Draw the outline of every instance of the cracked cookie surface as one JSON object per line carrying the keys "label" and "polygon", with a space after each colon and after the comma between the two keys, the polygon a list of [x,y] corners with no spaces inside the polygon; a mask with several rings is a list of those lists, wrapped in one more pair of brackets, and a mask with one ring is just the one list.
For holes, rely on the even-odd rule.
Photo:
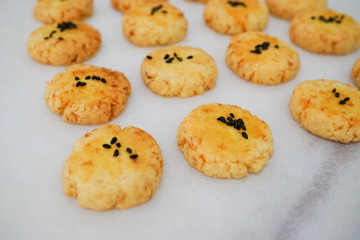
{"label": "cracked cookie surface", "polygon": [[45,102],[53,112],[62,115],[62,119],[67,122],[79,124],[101,124],[109,122],[120,114],[125,107],[126,102],[131,92],[131,87],[129,82],[123,73],[103,68],[81,64],[68,66],[64,73],[59,73],[47,84],[45,92]]}
{"label": "cracked cookie surface", "polygon": [[258,173],[267,163],[269,158],[273,153],[273,141],[272,134],[267,124],[256,116],[238,106],[214,103],[215,104],[205,104],[196,108],[187,115],[178,128],[177,137],[178,148],[183,152],[185,158],[190,165],[207,176],[217,178],[244,178],[248,173]]}
{"label": "cracked cookie surface", "polygon": [[333,80],[319,79],[321,80],[315,80],[305,81],[297,85],[293,91],[290,100],[290,111],[295,120],[300,123],[303,128],[318,136],[343,143],[356,142],[360,141],[360,91],[354,86]]}

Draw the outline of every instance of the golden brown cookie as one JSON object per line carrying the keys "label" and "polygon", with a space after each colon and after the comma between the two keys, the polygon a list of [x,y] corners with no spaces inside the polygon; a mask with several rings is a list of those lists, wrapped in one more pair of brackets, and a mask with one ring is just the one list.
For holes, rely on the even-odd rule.
{"label": "golden brown cookie", "polygon": [[34,8],[34,16],[37,20],[42,22],[46,24],[57,23],[65,21],[73,21],[82,20],[88,17],[92,14],[93,10],[93,0],[38,0]]}
{"label": "golden brown cookie", "polygon": [[206,4],[203,15],[205,22],[209,27],[218,32],[224,34],[230,34],[230,35],[248,31],[261,31],[266,27],[268,20],[269,13],[266,4],[257,0],[243,0],[239,1],[217,0],[211,0]]}
{"label": "golden brown cookie", "polygon": [[173,46],[162,49],[155,50],[149,53],[143,61],[141,68],[141,75],[144,82],[153,92],[161,96],[171,97],[175,96],[182,97],[189,97],[201,94],[215,86],[217,77],[217,68],[214,59],[200,48],[176,46]]}
{"label": "golden brown cookie", "polygon": [[360,93],[357,88],[351,85],[343,83],[339,81],[321,79],[317,80],[305,81],[297,85],[291,96],[290,103],[290,111],[295,120],[300,123],[303,128],[318,136],[343,143],[356,142],[360,141]]}
{"label": "golden brown cookie", "polygon": [[356,86],[360,88],[360,57],[355,63],[352,69],[352,78]]}
{"label": "golden brown cookie", "polygon": [[27,48],[30,55],[37,61],[44,64],[57,65],[66,65],[83,62],[92,56],[99,50],[101,43],[101,37],[99,32],[89,25],[81,22],[62,22],[62,23],[46,25],[39,28],[31,33],[27,41]]}
{"label": "golden brown cookie", "polygon": [[207,176],[218,178],[244,178],[248,173],[258,173],[267,163],[269,158],[273,153],[273,141],[272,134],[267,124],[256,116],[252,115],[249,111],[245,110],[233,105],[218,104],[205,104],[198,107],[188,114],[179,126],[177,134],[177,141],[179,149],[184,153],[184,157],[189,163],[193,167]]}
{"label": "golden brown cookie", "polygon": [[124,209],[134,207],[147,201],[153,196],[162,176],[163,160],[160,148],[155,140],[151,135],[140,129],[135,127],[126,127],[122,129],[117,125],[105,125],[85,134],[84,136],[77,140],[74,146],[73,151],[63,166],[62,174],[64,191],[66,195],[77,198],[78,204],[83,207],[95,210],[108,210],[112,208]]}
{"label": "golden brown cookie", "polygon": [[62,119],[67,122],[79,124],[103,124],[109,122],[120,114],[125,107],[126,102],[131,92],[131,87],[127,78],[121,72],[113,71],[108,69],[87,65],[80,64],[67,67],[65,72],[57,74],[51,81],[47,83],[45,94],[45,102],[53,112],[62,115]]}
{"label": "golden brown cookie", "polygon": [[316,53],[331,54],[346,54],[354,51],[358,49],[360,45],[360,25],[351,17],[342,13],[330,10],[313,10],[298,14],[292,21],[290,28],[290,37],[293,42],[305,50]]}
{"label": "golden brown cookie", "polygon": [[187,21],[185,18],[183,13],[177,8],[167,3],[160,4],[149,4],[135,7],[123,14],[123,31],[126,38],[135,45],[144,47],[147,46],[156,46],[172,44],[181,41],[186,36],[187,30]]}
{"label": "golden brown cookie", "polygon": [[275,16],[283,19],[290,20],[294,18],[297,14],[302,12],[305,11],[317,9],[327,9],[327,0],[266,0],[266,3],[269,9],[271,14]]}
{"label": "golden brown cookie", "polygon": [[233,36],[232,38],[226,54],[226,61],[229,67],[241,78],[258,84],[269,85],[276,85],[283,82],[287,82],[296,77],[300,67],[300,61],[297,51],[283,41],[260,32],[246,32]]}
{"label": "golden brown cookie", "polygon": [[168,1],[166,0],[111,0],[111,5],[112,3],[113,8],[123,13],[129,10],[134,7],[139,6],[146,4],[158,4],[163,3]]}

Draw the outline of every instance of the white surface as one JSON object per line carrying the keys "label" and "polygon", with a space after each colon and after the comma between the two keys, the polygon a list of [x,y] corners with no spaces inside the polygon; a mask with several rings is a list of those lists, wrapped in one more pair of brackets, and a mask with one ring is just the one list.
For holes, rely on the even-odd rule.
{"label": "white surface", "polygon": [[[103,43],[98,54],[85,63],[106,67],[124,72],[131,82],[132,92],[124,112],[111,123],[123,126],[133,125],[141,128],[153,135],[163,151],[164,163],[163,177],[155,196],[147,203],[132,209],[103,212],[89,211],[78,206],[76,200],[63,195],[61,180],[61,167],[71,152],[75,140],[97,126],[74,125],[63,122],[60,117],[52,113],[45,104],[43,98],[45,83],[65,68],[42,65],[32,60],[26,51],[26,41],[29,34],[41,25],[32,17],[32,8],[36,1],[0,1],[1,46],[0,117],[0,240],[22,239],[254,239],[360,239],[360,143],[344,145],[313,136],[292,119],[288,109],[288,101],[294,87],[301,81],[320,78],[336,79],[351,84],[350,72],[354,62],[360,55],[360,50],[346,56],[331,56],[311,54],[296,47],[300,54],[302,66],[299,75],[289,83],[273,87],[256,85],[240,79],[228,69],[225,63],[225,54],[230,37],[218,34],[206,27],[202,19],[203,5],[179,0],[169,0],[184,12],[189,22],[189,30],[186,39],[178,44],[200,47],[214,57],[219,69],[218,82],[214,89],[200,96],[184,99],[159,97],[146,88],[142,82],[139,71],[142,60],[153,48],[139,48],[129,43],[124,37],[121,30],[121,14],[112,9],[109,0],[95,0],[95,14],[86,21],[102,33]],[[178,149],[176,143],[176,130],[185,115],[198,105],[212,102],[235,104],[251,111],[269,124],[274,138],[274,155],[261,173],[238,180],[221,180],[206,177],[189,166]],[[329,0],[329,7],[348,14],[360,22],[360,0]],[[270,17],[266,32],[291,44],[288,35],[289,22]]]}

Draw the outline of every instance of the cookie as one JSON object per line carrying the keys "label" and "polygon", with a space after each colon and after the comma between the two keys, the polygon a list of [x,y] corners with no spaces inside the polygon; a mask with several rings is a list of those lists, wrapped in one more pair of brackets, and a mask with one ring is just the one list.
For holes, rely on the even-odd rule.
{"label": "cookie", "polygon": [[123,31],[126,38],[135,45],[144,47],[166,45],[175,43],[181,41],[186,36],[187,30],[187,21],[185,18],[183,13],[177,8],[167,3],[160,4],[149,4],[141,6],[138,6],[124,13],[123,18]]}
{"label": "cookie", "polygon": [[352,69],[352,78],[356,86],[360,88],[360,57],[355,63]]}
{"label": "cookie", "polygon": [[108,210],[113,208],[124,209],[134,207],[147,201],[153,196],[161,179],[163,166],[163,159],[160,148],[155,140],[151,135],[140,129],[132,126],[123,128],[117,125],[105,125],[85,134],[84,136],[77,140],[74,146],[73,151],[64,164],[62,172],[63,186],[65,194],[71,197],[77,198],[78,204],[83,207],[94,210]]}
{"label": "cookie", "polygon": [[327,9],[327,0],[266,0],[266,3],[269,9],[271,14],[275,16],[283,19],[290,20],[294,18],[297,14],[305,11],[317,9]]}
{"label": "cookie", "polygon": [[123,73],[103,68],[87,65],[79,64],[67,67],[65,72],[57,74],[51,81],[47,83],[45,94],[45,102],[54,113],[62,115],[63,120],[70,123],[83,124],[103,124],[109,122],[120,114],[125,107],[126,102],[131,92],[131,87],[129,82]]}
{"label": "cookie", "polygon": [[65,21],[73,21],[82,20],[90,16],[93,12],[93,0],[70,0],[72,1],[66,0],[38,0],[33,10],[34,16],[37,20],[46,24],[57,23]]}
{"label": "cookie", "polygon": [[150,52],[144,60],[141,66],[141,75],[145,85],[151,89],[155,93],[161,96],[171,97],[176,96],[185,98],[201,94],[215,86],[217,77],[217,67],[214,59],[200,48],[176,46],[173,46],[162,49],[158,49]]}
{"label": "cookie", "polygon": [[243,0],[239,1],[217,0],[211,0],[206,4],[203,15],[205,22],[209,27],[218,32],[223,34],[227,34],[231,35],[248,31],[261,31],[266,27],[268,20],[269,13],[266,4],[257,0]]}
{"label": "cookie", "polygon": [[284,42],[274,37],[258,32],[247,32],[232,36],[226,55],[226,61],[228,66],[241,78],[254,83],[266,85],[276,85],[283,82],[287,82],[296,77],[300,67],[300,61],[297,51]]}
{"label": "cookie", "polygon": [[290,37],[292,41],[300,47],[306,50],[314,53],[331,54],[346,54],[354,51],[358,49],[360,45],[360,25],[351,17],[342,13],[330,10],[313,10],[299,14],[292,20],[290,28]]}
{"label": "cookie", "polygon": [[151,3],[157,4],[167,2],[167,0],[111,0],[111,5],[112,3],[113,8],[123,13],[134,7],[139,6],[146,4],[153,4]]}
{"label": "cookie", "polygon": [[256,116],[238,106],[213,103],[215,104],[205,104],[196,108],[187,115],[178,128],[177,137],[178,148],[183,152],[185,158],[190,165],[207,176],[217,178],[244,178],[248,173],[258,173],[267,163],[269,158],[273,153],[273,141],[272,134],[267,124]]}
{"label": "cookie", "polygon": [[53,65],[66,65],[83,62],[95,54],[99,50],[101,43],[101,37],[99,32],[89,25],[81,22],[64,22],[57,24],[50,24],[41,27],[31,33],[27,41],[27,49],[32,58],[41,63]]}
{"label": "cookie", "polygon": [[319,80],[304,81],[296,86],[291,96],[290,103],[290,111],[295,120],[300,123],[302,127],[306,129],[315,135],[328,139],[344,143],[355,142],[360,141],[360,93],[357,88],[351,85],[345,84],[339,81],[321,79]]}

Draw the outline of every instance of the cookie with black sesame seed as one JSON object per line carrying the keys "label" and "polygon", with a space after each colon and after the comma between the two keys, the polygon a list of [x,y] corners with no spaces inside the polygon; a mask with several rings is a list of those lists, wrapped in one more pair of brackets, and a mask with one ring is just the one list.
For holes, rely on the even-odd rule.
{"label": "cookie with black sesame seed", "polygon": [[250,112],[234,105],[221,104],[216,103],[212,104],[206,104],[199,106],[190,112],[184,119],[178,128],[177,137],[177,143],[179,148],[190,165],[207,176],[217,178],[243,178],[249,173],[258,173],[267,163],[270,157],[273,153],[273,141],[272,134],[268,125]]}
{"label": "cookie with black sesame seed", "polygon": [[330,54],[347,54],[356,51],[360,45],[360,24],[350,16],[333,10],[320,10],[313,10],[304,12],[297,15],[292,21],[290,27],[290,37],[293,42],[303,49],[313,53]]}
{"label": "cookie with black sesame seed", "polygon": [[352,78],[356,86],[360,88],[360,57],[355,63],[352,69]]}
{"label": "cookie with black sesame seed", "polygon": [[105,125],[85,134],[84,136],[77,140],[74,146],[73,151],[65,163],[62,170],[63,189],[66,195],[76,198],[79,205],[85,208],[102,211],[114,208],[123,209],[134,207],[151,199],[155,192],[161,179],[163,166],[163,159],[160,147],[152,136],[139,128],[133,126],[122,128],[118,125]]}
{"label": "cookie with black sesame seed", "polygon": [[27,49],[32,58],[40,63],[54,65],[68,65],[82,62],[88,59],[98,52],[102,41],[100,33],[90,25],[80,22],[61,22],[61,23],[45,25],[37,29],[31,33],[27,41]]}
{"label": "cookie with black sesame seed", "polygon": [[275,16],[283,19],[290,20],[294,18],[297,14],[302,12],[305,11],[317,9],[327,9],[327,0],[266,0],[266,3],[269,9],[271,14]]}
{"label": "cookie with black sesame seed", "polygon": [[301,124],[301,126],[313,134],[327,139],[344,143],[355,142],[360,142],[360,93],[356,87],[342,82],[333,80],[320,79],[318,80],[304,81],[297,85],[293,91],[290,100],[290,111],[295,120]]}
{"label": "cookie with black sesame seed", "polygon": [[67,0],[38,0],[34,8],[34,17],[38,20],[46,24],[57,23],[65,21],[73,21],[82,20],[88,17],[92,14],[93,10],[93,0],[71,0],[73,1]]}
{"label": "cookie with black sesame seed", "polygon": [[128,98],[131,92],[131,87],[129,82],[123,73],[99,67],[87,65],[80,64],[67,67],[64,73],[58,73],[47,85],[45,91],[45,102],[54,113],[61,115],[63,120],[70,123],[81,124],[103,124],[108,122],[117,117],[124,109]]}
{"label": "cookie with black sesame seed", "polygon": [[226,60],[227,64],[240,78],[257,84],[270,85],[277,85],[284,82],[287,82],[295,78],[300,68],[300,61],[297,51],[285,42],[279,39],[260,32],[245,32],[232,37],[226,53]]}
{"label": "cookie with black sesame seed", "polygon": [[232,35],[235,34],[248,31],[260,31],[266,28],[268,20],[269,13],[266,4],[260,1],[256,0],[243,0],[239,1],[217,0],[211,0],[206,4],[203,15],[205,23],[211,28],[219,33]]}
{"label": "cookie with black sesame seed", "polygon": [[112,3],[113,8],[123,13],[129,10],[134,7],[139,6],[146,4],[160,4],[168,1],[166,0],[111,0],[111,5]]}
{"label": "cookie with black sesame seed", "polygon": [[144,83],[152,91],[160,96],[171,97],[175,96],[184,98],[202,94],[206,91],[211,89],[215,86],[217,77],[217,67],[213,58],[200,48],[179,46],[172,46],[161,49],[158,49],[151,52],[144,59],[141,68],[141,75]]}
{"label": "cookie with black sesame seed", "polygon": [[144,47],[166,45],[176,43],[182,40],[186,36],[187,30],[187,21],[183,13],[176,7],[167,3],[163,3],[159,4],[147,4],[135,7],[124,13],[123,18],[122,26],[125,37],[133,44]]}

